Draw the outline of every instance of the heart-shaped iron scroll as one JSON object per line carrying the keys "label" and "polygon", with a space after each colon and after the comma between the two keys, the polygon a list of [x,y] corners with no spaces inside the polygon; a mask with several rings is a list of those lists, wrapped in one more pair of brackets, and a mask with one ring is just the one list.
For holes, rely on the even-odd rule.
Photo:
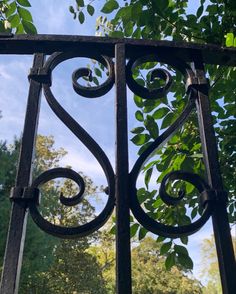
{"label": "heart-shaped iron scroll", "polygon": [[[163,179],[160,188],[160,197],[165,204],[170,205],[177,205],[184,197],[186,193],[180,192],[177,197],[173,197],[166,192],[166,184],[168,181],[181,180],[190,183],[196,188],[200,195],[199,200],[202,206],[203,212],[198,220],[188,225],[173,226],[162,223],[150,217],[148,214],[139,202],[137,192],[136,183],[140,172],[145,163],[156,150],[164,145],[178,130],[184,123],[191,113],[195,106],[195,100],[197,96],[197,91],[192,87],[188,92],[188,101],[186,107],[174,123],[173,123],[158,137],[149,146],[139,157],[134,165],[129,178],[130,185],[131,207],[132,212],[139,223],[148,230],[155,234],[165,237],[174,238],[192,234],[201,228],[209,218],[212,212],[212,201],[205,201],[202,203],[201,198],[205,195],[209,188],[203,179],[198,175],[182,171],[175,171],[166,175]],[[157,61],[163,63],[167,63],[166,57],[162,54],[156,55],[151,55],[130,60],[127,66],[128,85],[133,92],[143,98],[150,99],[157,99],[162,97],[167,94],[170,88],[172,81],[170,74],[164,69],[157,70],[156,74],[165,81],[164,86],[160,88],[151,90],[136,83],[132,76],[132,70],[137,66],[148,61]],[[194,74],[188,64],[178,59],[172,60],[168,55],[168,64],[172,67],[180,71],[186,80],[191,80],[194,78]]]}

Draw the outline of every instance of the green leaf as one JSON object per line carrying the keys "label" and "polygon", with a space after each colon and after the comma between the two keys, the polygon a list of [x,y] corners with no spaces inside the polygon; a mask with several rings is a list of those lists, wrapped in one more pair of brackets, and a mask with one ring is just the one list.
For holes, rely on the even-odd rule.
{"label": "green leaf", "polygon": [[94,70],[96,75],[99,77],[102,77],[102,73],[100,69],[99,68],[95,68]]}
{"label": "green leaf", "polygon": [[124,37],[124,33],[121,31],[113,31],[110,36],[116,38],[123,38]]}
{"label": "green leaf", "polygon": [[95,84],[97,87],[99,84],[99,82],[97,78],[95,77],[93,77],[92,80]]}
{"label": "green leaf", "polygon": [[93,6],[89,5],[87,5],[87,12],[90,13],[88,14],[92,16],[94,14],[95,10]]}
{"label": "green leaf", "polygon": [[164,117],[161,127],[161,129],[164,129],[170,126],[174,119],[174,113],[172,112],[170,113],[169,113]]}
{"label": "green leaf", "polygon": [[193,262],[191,258],[190,259],[189,255],[185,255],[179,254],[177,260],[178,258],[178,263],[184,267],[184,268],[189,269],[193,269]]}
{"label": "green leaf", "polygon": [[139,108],[143,107],[143,99],[140,97],[136,95],[134,95],[134,101],[137,107],[141,107]]}
{"label": "green leaf", "polygon": [[23,20],[22,19],[22,24],[25,32],[28,34],[37,34],[37,30],[35,26],[34,27],[33,23]]}
{"label": "green leaf", "polygon": [[186,182],[186,193],[189,194],[192,192],[193,192],[194,188],[195,189],[194,185],[190,184],[191,183]]}
{"label": "green leaf", "polygon": [[149,194],[144,188],[139,188],[141,189],[138,189],[137,193],[138,199],[140,204],[144,202],[148,198]]}
{"label": "green leaf", "polygon": [[74,7],[73,6],[69,6],[69,10],[73,15],[75,12]]}
{"label": "green leaf", "polygon": [[110,228],[110,233],[114,235],[116,234],[116,225],[115,225],[113,226],[112,226],[111,230]]}
{"label": "green leaf", "polygon": [[188,255],[188,251],[187,251],[186,247],[179,245],[174,245],[174,249],[176,253],[183,255]]}
{"label": "green leaf", "polygon": [[145,143],[140,149],[139,148],[138,155],[141,155],[152,143],[153,142],[149,142]]}
{"label": "green leaf", "polygon": [[139,227],[139,224],[136,223],[134,224],[130,227],[130,236],[131,238],[135,236]]}
{"label": "green leaf", "polygon": [[186,236],[182,237],[180,239],[183,244],[187,245],[188,243],[188,237]]}
{"label": "green leaf", "polygon": [[155,240],[158,242],[163,242],[166,238],[161,236],[157,236],[159,237]]}
{"label": "green leaf", "polygon": [[136,78],[135,80],[139,85],[144,86],[145,86],[145,82],[143,78]]}
{"label": "green leaf", "polygon": [[159,162],[160,161],[155,160],[150,162],[146,165],[145,166],[143,169],[143,171],[145,171],[149,169],[149,168],[154,166],[155,164]]}
{"label": "green leaf", "polygon": [[234,34],[232,33],[227,33],[226,36],[226,47],[230,47],[234,46]]}
{"label": "green leaf", "polygon": [[159,197],[158,197],[153,204],[154,209],[155,208],[159,208],[163,203],[162,199]]}
{"label": "green leaf", "polygon": [[137,28],[133,33],[132,37],[138,39],[142,38],[141,37],[141,29],[139,28]]}
{"label": "green leaf", "polygon": [[205,10],[209,12],[209,14],[214,15],[218,13],[218,5],[208,5],[207,9]]}
{"label": "green leaf", "polygon": [[9,4],[6,12],[5,13],[7,18],[11,16],[16,10],[16,2],[15,1]]}
{"label": "green leaf", "polygon": [[31,5],[28,0],[17,0],[18,3],[22,6],[27,7],[31,7]]}
{"label": "green leaf", "polygon": [[202,4],[198,9],[196,14],[198,18],[202,15],[204,8],[204,7]]}
{"label": "green leaf", "polygon": [[147,142],[149,141],[150,137],[148,134],[138,134],[131,139],[131,140],[134,144],[138,146],[142,145]]}
{"label": "green leaf", "polygon": [[198,208],[196,207],[192,210],[191,214],[191,218],[194,219],[196,216],[198,212]]}
{"label": "green leaf", "polygon": [[76,0],[76,2],[79,8],[80,7],[84,7],[84,0]]}
{"label": "green leaf", "polygon": [[146,120],[145,119],[144,124],[149,133],[152,138],[156,139],[158,137],[159,133],[158,127],[153,117],[149,115],[147,115]]}
{"label": "green leaf", "polygon": [[162,14],[163,14],[164,11],[168,8],[169,4],[169,0],[163,0],[159,1],[154,1],[152,2],[155,9]]}
{"label": "green leaf", "polygon": [[16,29],[16,34],[24,34],[25,33],[24,28],[22,24],[19,24]]}
{"label": "green leaf", "polygon": [[131,21],[127,23],[125,27],[125,31],[124,29],[125,33],[126,38],[127,37],[130,37],[132,35],[133,31],[133,26],[134,28],[133,21],[132,23]]}
{"label": "green leaf", "polygon": [[10,15],[9,19],[8,19],[11,24],[11,27],[14,28],[18,27],[18,26],[20,23],[20,18],[18,14],[15,14],[11,16]]}
{"label": "green leaf", "polygon": [[172,244],[172,241],[168,241],[170,242],[164,243],[163,244],[160,249],[160,254],[163,255],[167,253],[171,248]]}
{"label": "green leaf", "polygon": [[137,120],[142,122],[143,121],[144,121],[143,113],[139,110],[137,112],[136,110],[135,116]]}
{"label": "green leaf", "polygon": [[167,256],[167,257],[165,261],[165,266],[167,270],[170,270],[173,265],[174,267],[175,263],[175,253],[173,252],[171,253]]}
{"label": "green leaf", "polygon": [[101,12],[106,13],[104,14],[108,14],[119,8],[119,5],[117,1],[115,0],[110,0],[108,1],[107,1],[101,10]]}
{"label": "green leaf", "polygon": [[138,237],[139,240],[142,240],[146,235],[148,231],[144,228],[142,227],[140,227]]}
{"label": "green leaf", "polygon": [[160,119],[162,118],[170,111],[169,108],[165,107],[163,107],[158,109],[154,112],[153,117],[155,119]]}
{"label": "green leaf", "polygon": [[19,14],[22,19],[23,20],[29,22],[33,22],[32,16],[30,12],[27,10],[21,7],[18,7],[17,9]]}
{"label": "green leaf", "polygon": [[142,133],[145,129],[144,127],[137,127],[133,129],[132,128],[131,133],[138,134]]}
{"label": "green leaf", "polygon": [[153,170],[153,168],[151,168],[147,170],[145,174],[145,184],[148,190],[148,185],[150,181]]}
{"label": "green leaf", "polygon": [[131,19],[136,20],[136,21],[140,18],[142,11],[142,3],[141,5],[140,1],[135,1],[137,2],[132,5],[131,14]]}
{"label": "green leaf", "polygon": [[79,22],[82,24],[84,23],[85,19],[85,18],[84,14],[81,10],[78,15]]}

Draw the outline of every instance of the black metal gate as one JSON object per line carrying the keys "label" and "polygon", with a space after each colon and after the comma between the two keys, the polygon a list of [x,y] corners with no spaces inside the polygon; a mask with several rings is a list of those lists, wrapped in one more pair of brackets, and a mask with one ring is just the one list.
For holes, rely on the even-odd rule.
{"label": "black metal gate", "polygon": [[[29,76],[30,86],[16,183],[11,193],[12,209],[2,275],[1,294],[10,294],[17,293],[24,245],[26,223],[29,212],[34,221],[42,230],[53,235],[65,238],[85,236],[97,230],[105,224],[115,207],[116,211],[116,289],[119,294],[131,294],[130,220],[130,211],[141,225],[151,232],[162,236],[174,238],[193,234],[203,226],[210,217],[212,217],[222,285],[224,293],[236,293],[236,267],[226,208],[227,194],[224,190],[219,168],[216,142],[212,122],[210,106],[208,95],[208,83],[204,69],[204,64],[224,64],[236,66],[236,50],[213,46],[171,42],[167,41],[152,41],[71,36],[38,35],[34,36],[24,35],[15,36],[11,35],[0,35],[0,54],[34,54],[34,62]],[[49,105],[58,118],[65,124],[94,155],[105,172],[108,184],[108,199],[105,207],[95,219],[84,225],[70,228],[53,225],[43,218],[38,209],[39,201],[39,185],[57,177],[70,178],[82,186],[82,181],[74,171],[63,168],[57,168],[44,172],[32,182],[31,178],[32,164],[40,105],[40,97],[42,89]],[[206,182],[199,176],[182,171],[172,172],[165,177],[161,185],[161,196],[163,201],[168,204],[181,200],[181,196],[174,200],[164,191],[167,180],[181,179],[194,185],[200,193],[199,202],[203,210],[201,217],[196,221],[188,225],[178,226],[169,226],[158,222],[149,217],[139,203],[137,196],[136,181],[143,164],[152,152],[172,136],[179,127],[181,127],[195,107],[197,112],[199,127],[207,178]],[[108,71],[108,78],[102,85],[91,88],[82,87],[78,82],[79,78],[89,74],[85,68],[77,70],[72,77],[74,90],[79,94],[86,97],[98,97],[107,93],[116,84],[116,167],[114,171],[105,153],[100,147],[78,123],[63,109],[54,96],[51,90],[51,73],[58,64],[73,57],[86,57],[95,59],[106,67]],[[154,73],[166,83],[160,88],[152,91],[140,85],[133,79],[132,72],[133,68],[146,60],[157,61],[167,64],[181,72],[184,77],[188,102],[184,110],[174,123],[147,148],[140,156],[130,171],[128,163],[127,104],[126,85],[136,94],[145,99],[156,99],[167,93],[171,84],[171,77],[169,73],[161,68]],[[65,200],[62,196],[61,202],[66,205],[74,205],[80,201],[79,196]],[[46,60],[45,55],[51,55]]]}

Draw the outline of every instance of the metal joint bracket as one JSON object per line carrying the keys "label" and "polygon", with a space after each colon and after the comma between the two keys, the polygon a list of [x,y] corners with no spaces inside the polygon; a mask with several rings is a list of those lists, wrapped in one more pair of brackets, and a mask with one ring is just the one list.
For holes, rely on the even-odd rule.
{"label": "metal joint bracket", "polygon": [[205,207],[206,203],[210,201],[213,201],[217,203],[226,203],[228,201],[228,197],[227,192],[223,190],[218,190],[211,189],[207,190],[204,190],[200,195],[200,202],[202,207]]}
{"label": "metal joint bracket", "polygon": [[47,70],[44,68],[40,67],[38,68],[34,67],[30,69],[30,72],[28,76],[29,81],[32,80],[34,80],[41,83],[48,84],[51,86],[52,82],[51,73],[52,72]]}
{"label": "metal joint bracket", "polygon": [[24,187],[16,186],[16,187],[11,188],[10,199],[14,201],[16,200],[29,201],[31,200],[36,201],[36,204],[39,205],[40,194],[40,190],[37,188],[28,187]]}
{"label": "metal joint bracket", "polygon": [[209,87],[209,79],[208,79],[204,77],[188,77],[186,80],[185,86],[187,94],[188,93],[189,93],[191,89],[200,90],[204,87],[206,86]]}

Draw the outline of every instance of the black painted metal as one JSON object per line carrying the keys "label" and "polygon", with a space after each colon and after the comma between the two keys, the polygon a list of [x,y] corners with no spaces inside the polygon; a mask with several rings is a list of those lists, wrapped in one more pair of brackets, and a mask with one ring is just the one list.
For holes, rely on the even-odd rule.
{"label": "black painted metal", "polygon": [[[11,195],[12,207],[12,212],[4,263],[0,293],[5,294],[17,293],[27,217],[27,207],[34,221],[41,229],[50,234],[63,238],[76,238],[90,234],[104,225],[116,206],[116,258],[117,294],[132,294],[131,271],[130,238],[130,209],[140,224],[153,233],[163,236],[174,238],[192,234],[199,230],[206,222],[212,216],[222,283],[224,293],[233,294],[236,288],[236,273],[235,262],[226,208],[227,197],[222,185],[217,154],[217,147],[211,119],[210,105],[208,95],[208,86],[204,71],[203,63],[236,65],[236,50],[221,48],[216,46],[169,42],[170,41],[152,41],[71,36],[60,36],[44,35],[28,36],[0,35],[0,54],[33,54],[39,52],[35,57],[33,67],[30,72],[30,89],[22,142],[22,146],[16,183]],[[74,227],[62,227],[51,223],[42,217],[38,209],[40,185],[54,178],[63,177],[71,179],[77,183],[80,189],[79,193],[70,198],[60,197],[60,201],[63,205],[72,206],[80,202],[84,192],[84,180],[80,175],[71,169],[57,168],[46,171],[40,175],[31,184],[31,169],[40,103],[40,94],[42,87],[47,102],[55,114],[68,128],[88,149],[95,157],[102,168],[106,177],[108,185],[107,192],[108,196],[106,206],[95,219],[85,224]],[[167,174],[163,179],[160,189],[160,198],[168,205],[177,205],[183,198],[185,193],[180,193],[178,197],[174,198],[166,192],[166,186],[168,182],[180,179],[193,184],[200,193],[199,204],[202,208],[203,212],[198,220],[188,225],[178,226],[166,225],[150,218],[140,204],[137,195],[136,182],[143,165],[153,152],[167,142],[189,117],[193,109],[198,113],[200,134],[207,174],[207,181],[203,180],[200,176],[182,171],[177,171]],[[72,84],[75,91],[78,95],[89,98],[99,97],[106,94],[115,84],[116,90],[116,164],[115,173],[105,153],[89,134],[82,128],[58,102],[51,89],[53,71],[56,66],[66,60],[75,57],[88,57],[96,60],[105,66],[108,72],[107,80],[99,86],[88,88],[79,84],[80,77],[92,78],[92,72],[86,68],[76,69],[72,75]],[[126,86],[128,85],[133,92],[145,99],[158,99],[169,92],[172,82],[172,78],[169,72],[161,68],[153,70],[151,75],[153,79],[157,77],[164,81],[164,86],[151,90],[139,85],[134,79],[132,73],[133,69],[144,62],[157,60],[166,64],[179,71],[184,77],[188,99],[184,110],[174,123],[153,142],[139,157],[129,173],[127,117],[127,101]],[[44,54],[51,54],[48,59],[44,62]]]}
{"label": "black painted metal", "polygon": [[[16,293],[18,292],[18,288],[23,251],[27,218],[27,207],[28,199],[22,200],[24,197],[24,189],[31,185],[32,165],[37,127],[39,114],[40,104],[41,85],[37,82],[33,80],[30,80],[30,84],[27,108],[26,111],[25,121],[20,154],[19,163],[16,180],[16,190],[13,191],[12,196],[12,209],[9,227],[7,243],[6,247],[0,292],[5,294]],[[44,61],[44,54],[36,54],[34,58],[33,66],[37,68],[42,66]]]}
{"label": "black painted metal", "polygon": [[[203,150],[204,160],[206,168],[207,177],[210,188],[214,191],[216,191],[216,197],[212,217],[215,240],[221,277],[223,293],[233,293],[236,288],[236,265],[228,220],[226,207],[227,199],[224,189],[220,171],[216,141],[214,132],[210,106],[210,102],[208,98],[208,89],[207,85],[202,85],[199,89],[196,101],[197,113],[198,113],[199,127]],[[197,76],[200,80],[205,78],[205,74],[201,56],[200,57],[197,53],[194,58],[193,67]]]}
{"label": "black painted metal", "polygon": [[126,60],[125,55],[125,44],[117,44],[115,48],[116,64],[116,225],[117,229],[116,242],[116,258],[117,256],[116,271],[117,283],[116,285],[117,293],[125,293],[129,294],[132,292],[131,287],[131,271],[130,236],[130,221],[129,206],[128,174],[129,170],[128,161],[128,141],[127,118],[127,106],[125,70],[125,64]]}

